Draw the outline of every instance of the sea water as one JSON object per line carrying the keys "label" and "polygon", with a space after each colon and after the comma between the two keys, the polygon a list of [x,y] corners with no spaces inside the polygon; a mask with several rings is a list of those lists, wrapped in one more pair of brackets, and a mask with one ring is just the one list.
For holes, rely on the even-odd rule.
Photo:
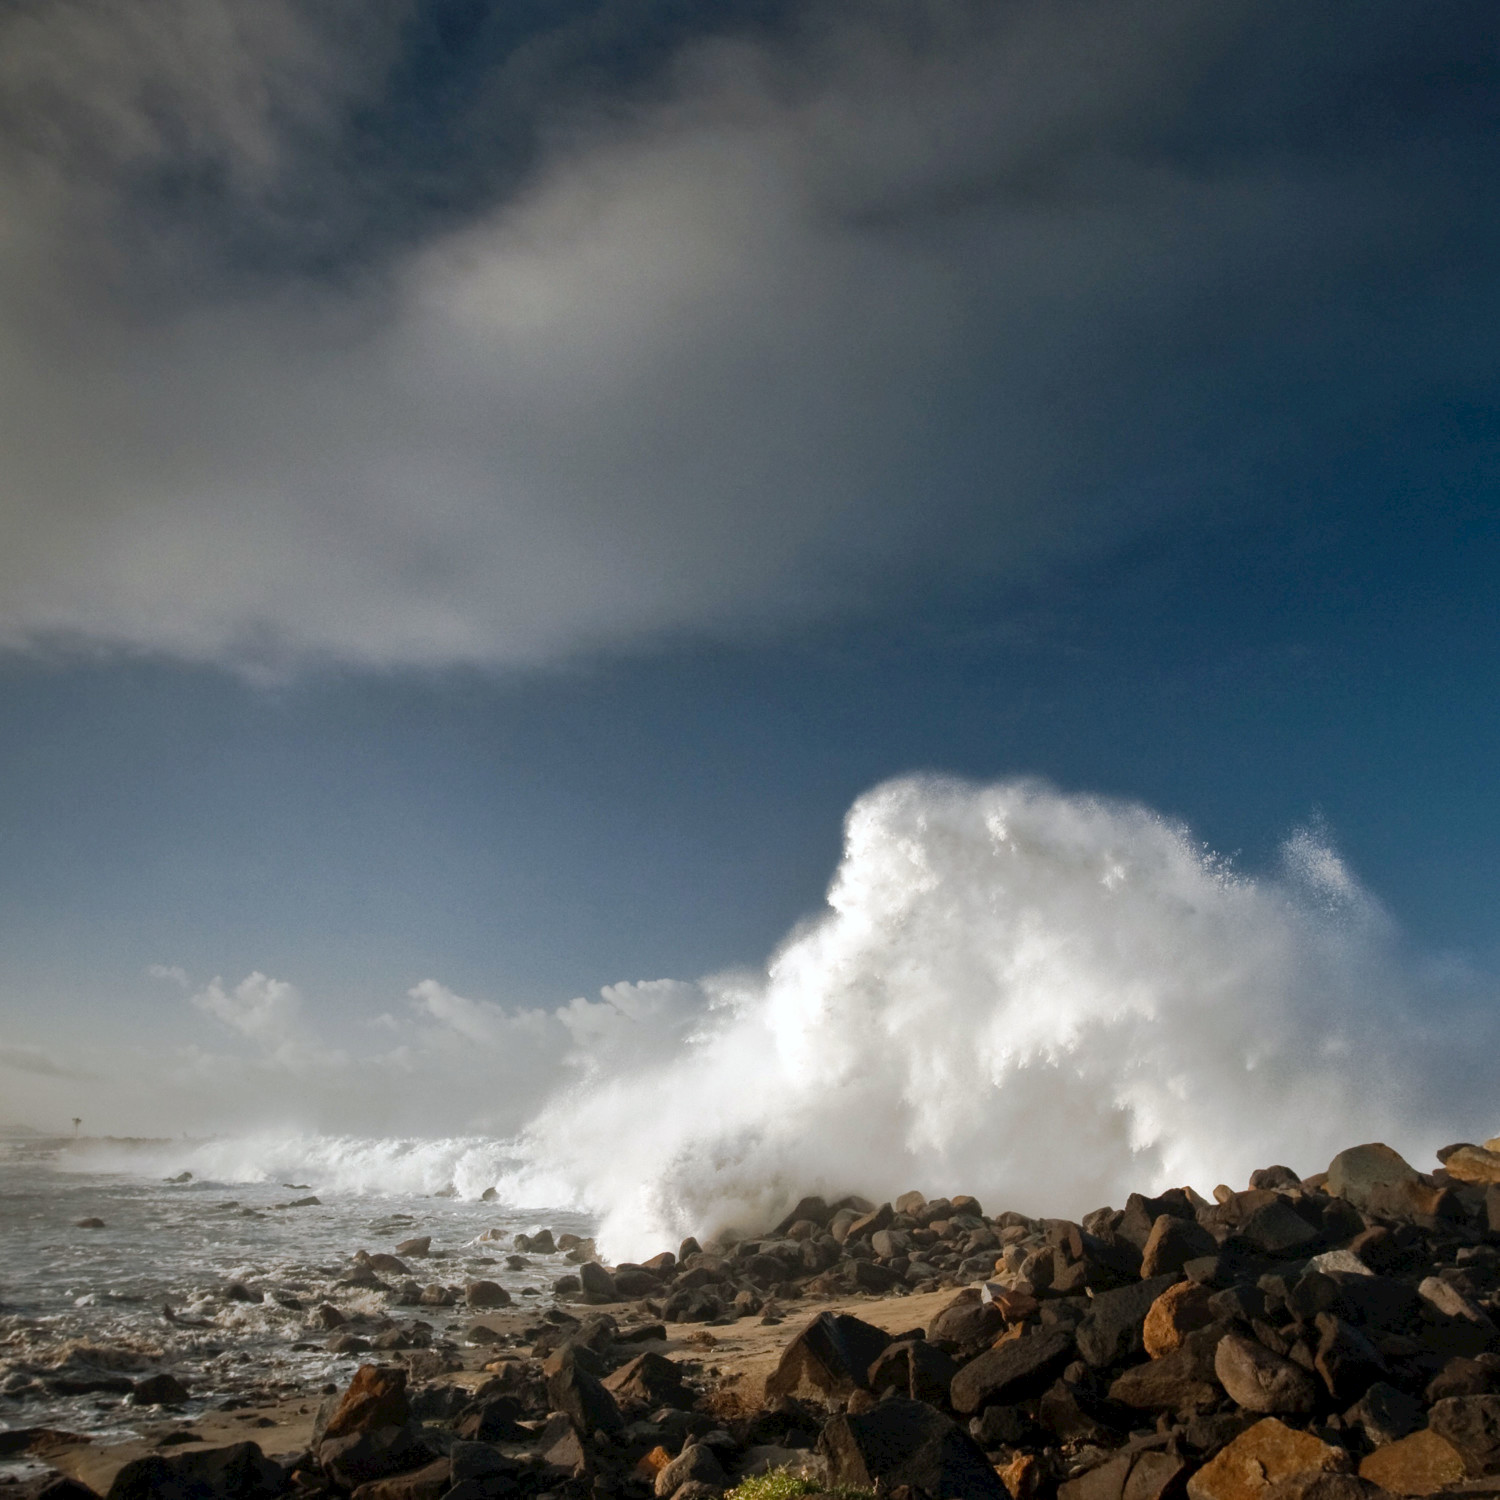
{"label": "sea water", "polygon": [[[394,1308],[380,1291],[337,1285],[358,1249],[389,1252],[404,1239],[431,1235],[433,1257],[407,1261],[417,1282],[456,1286],[481,1278],[500,1282],[520,1306],[546,1306],[556,1278],[574,1269],[562,1256],[526,1255],[523,1269],[506,1267],[516,1233],[547,1228],[589,1237],[595,1223],[576,1210],[520,1209],[498,1201],[452,1196],[449,1184],[433,1192],[356,1190],[304,1177],[284,1181],[162,1180],[161,1164],[205,1156],[204,1143],[75,1141],[28,1137],[0,1142],[0,1430],[37,1426],[125,1436],[161,1413],[129,1404],[128,1384],[160,1369],[178,1376],[193,1394],[182,1414],[190,1416],[227,1399],[346,1381],[360,1357],[328,1352],[329,1331],[311,1321],[314,1309],[326,1300],[344,1312],[424,1319],[453,1338],[469,1323],[463,1307]],[[232,1301],[225,1288],[236,1281],[264,1295],[261,1302]],[[85,1219],[103,1220],[103,1228],[77,1227]],[[287,1207],[310,1196],[318,1203]]]}

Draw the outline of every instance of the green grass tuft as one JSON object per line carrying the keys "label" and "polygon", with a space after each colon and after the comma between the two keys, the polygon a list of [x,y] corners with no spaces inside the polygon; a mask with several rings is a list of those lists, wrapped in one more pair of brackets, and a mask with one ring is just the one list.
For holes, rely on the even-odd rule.
{"label": "green grass tuft", "polygon": [[874,1500],[873,1492],[842,1486],[824,1487],[817,1482],[781,1469],[746,1479],[725,1494],[724,1500],[795,1500],[799,1497],[811,1495],[828,1496],[835,1500]]}

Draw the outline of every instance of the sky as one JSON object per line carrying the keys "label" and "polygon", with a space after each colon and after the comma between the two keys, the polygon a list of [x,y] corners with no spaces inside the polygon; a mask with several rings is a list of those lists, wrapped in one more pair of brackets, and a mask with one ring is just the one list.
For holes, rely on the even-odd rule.
{"label": "sky", "polygon": [[[1496,312],[1500,310],[1500,17],[1480,2],[1320,8],[1288,3],[678,0],[46,1],[0,16],[0,1122],[175,1133],[288,1112],[322,1129],[512,1128],[539,1099],[532,1079],[636,1006],[692,1007],[672,985],[759,966],[823,904],[855,799],[889,778],[925,772],[1141,802],[1250,876],[1311,829],[1371,892],[1433,995],[1493,994],[1500,857]],[[453,1076],[484,1104],[436,1101],[431,1080]],[[371,1106],[407,1078],[422,1108]],[[326,1110],[293,1107],[336,1074]]]}

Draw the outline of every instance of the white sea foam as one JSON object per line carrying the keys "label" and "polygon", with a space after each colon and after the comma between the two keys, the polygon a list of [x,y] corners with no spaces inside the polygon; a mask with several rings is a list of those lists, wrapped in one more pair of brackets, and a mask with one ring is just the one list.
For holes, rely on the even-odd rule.
{"label": "white sea foam", "polygon": [[979,1194],[987,1207],[1076,1214],[1134,1189],[1191,1181],[1202,1190],[1278,1159],[1310,1173],[1349,1143],[1382,1136],[1420,1155],[1473,1121],[1490,1094],[1471,1058],[1476,1023],[1494,1043],[1493,1009],[1448,1035],[1424,1017],[1418,982],[1389,920],[1326,844],[1305,831],[1288,843],[1281,872],[1255,880],[1235,873],[1177,826],[1139,806],[1064,795],[1030,782],[983,786],[910,778],[874,789],[848,815],[846,852],[823,915],[792,935],[761,976],[707,980],[708,1018],[695,1035],[655,1063],[595,1075],[550,1103],[524,1142],[530,1161],[604,1215],[600,1241],[618,1255],[658,1249],[679,1232],[764,1223],[805,1191],[888,1196],[906,1188]]}
{"label": "white sea foam", "polygon": [[[526,1099],[546,1098],[520,1135],[505,1140],[475,1132],[392,1138],[283,1131],[134,1146],[118,1167],[224,1182],[310,1182],[319,1193],[478,1195],[495,1186],[501,1204],[518,1213],[568,1207],[602,1217],[601,1248],[617,1258],[656,1251],[685,1233],[765,1224],[807,1191],[885,1197],[907,1188],[978,1193],[987,1208],[1076,1214],[1135,1189],[1190,1182],[1203,1192],[1277,1159],[1307,1173],[1353,1142],[1381,1137],[1426,1164],[1442,1139],[1493,1133],[1492,1086],[1483,1066],[1500,1038],[1493,988],[1422,970],[1381,908],[1316,831],[1289,838],[1279,870],[1253,877],[1230,868],[1177,825],[1140,806],[1062,794],[1031,781],[982,786],[915,777],[878,786],[855,804],[826,910],[792,934],[762,972],[610,986],[599,999],[518,1017],[426,982],[411,993],[424,1025],[446,1029],[424,1046],[384,1060],[342,1059],[350,1078],[381,1077],[422,1118],[455,1117],[497,1094],[472,1087],[490,1061],[496,1078],[524,1080]],[[87,1171],[109,1165],[97,1146],[77,1158]],[[287,1085],[306,1097],[306,1073],[290,1071]]]}

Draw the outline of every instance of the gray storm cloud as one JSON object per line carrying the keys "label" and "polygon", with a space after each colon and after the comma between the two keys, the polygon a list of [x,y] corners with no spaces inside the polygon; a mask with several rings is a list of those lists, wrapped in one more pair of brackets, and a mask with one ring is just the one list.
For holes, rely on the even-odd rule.
{"label": "gray storm cloud", "polygon": [[[257,666],[323,659],[373,665],[524,664],[677,634],[761,629],[862,603],[942,569],[989,575],[1098,551],[1183,508],[1222,505],[1274,426],[1256,405],[1377,405],[1424,360],[1454,368],[1454,348],[1424,352],[1420,298],[1360,328],[1340,288],[1356,273],[1376,287],[1428,252],[1412,193],[1447,190],[1399,131],[1352,149],[1206,149],[1193,118],[1257,8],[1174,4],[824,7],[778,38],[687,41],[648,90],[578,97],[539,115],[540,152],[511,187],[315,270],[231,255],[236,243],[336,236],[360,169],[345,148],[355,119],[390,89],[412,11],[224,0],[143,10],[101,1],[17,9],[0,22],[0,88],[8,121],[0,164],[0,639],[14,647],[106,646]],[[490,150],[479,114],[465,150]],[[1380,353],[1395,337],[1403,349],[1400,373]]]}

